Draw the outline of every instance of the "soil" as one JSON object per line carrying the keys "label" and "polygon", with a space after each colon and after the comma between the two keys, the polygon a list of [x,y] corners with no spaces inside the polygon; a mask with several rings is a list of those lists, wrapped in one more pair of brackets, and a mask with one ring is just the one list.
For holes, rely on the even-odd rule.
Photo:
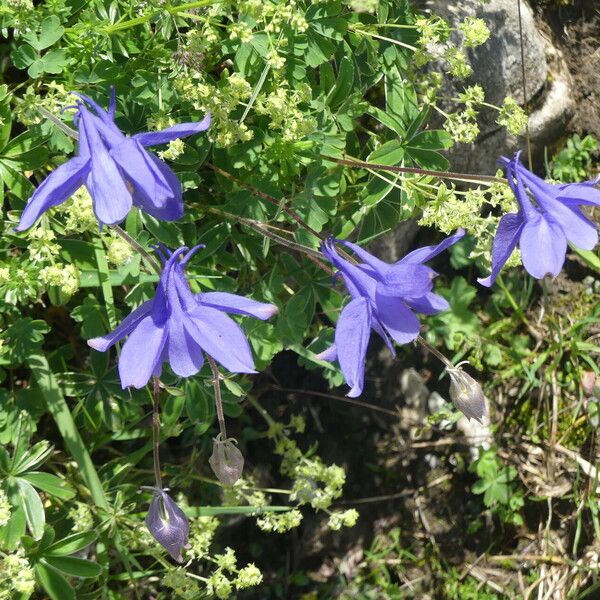
{"label": "soil", "polygon": [[575,112],[567,128],[572,132],[591,134],[600,140],[600,3],[593,0],[576,0],[565,7],[556,0],[545,0],[532,3],[537,17],[548,27],[541,27],[550,33],[553,43],[562,53],[573,81],[572,87],[575,98]]}

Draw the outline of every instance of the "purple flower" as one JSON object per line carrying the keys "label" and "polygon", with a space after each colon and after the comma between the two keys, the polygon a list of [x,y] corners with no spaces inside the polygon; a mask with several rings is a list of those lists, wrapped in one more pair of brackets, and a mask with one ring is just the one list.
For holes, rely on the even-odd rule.
{"label": "purple flower", "polygon": [[179,562],[183,562],[182,551],[188,544],[189,526],[188,520],[184,513],[165,491],[155,488],[153,497],[145,520],[147,528],[157,542],[165,548],[173,559]]}
{"label": "purple flower", "polygon": [[524,267],[533,277],[540,279],[547,274],[558,275],[564,263],[568,241],[581,249],[592,250],[598,242],[597,226],[584,215],[579,207],[583,205],[600,205],[600,190],[594,187],[597,181],[591,182],[564,184],[549,184],[525,168],[520,162],[520,151],[512,160],[502,157],[499,163],[506,168],[506,177],[519,205],[519,212],[505,214],[500,220],[492,248],[492,268],[490,276],[478,280],[482,285],[490,287],[518,243]]}
{"label": "purple flower", "polygon": [[167,248],[156,249],[164,265],[154,298],[144,303],[127,316],[117,328],[105,336],[88,340],[90,346],[99,351],[105,351],[125,336],[129,336],[121,351],[118,364],[122,387],[143,388],[153,375],[159,376],[164,362],[168,362],[175,373],[182,377],[192,376],[202,368],[204,351],[231,372],[242,373],[254,373],[254,363],[249,344],[242,330],[236,322],[224,313],[246,315],[265,320],[274,315],[278,311],[274,305],[262,303],[229,293],[213,292],[193,294],[183,271],[185,265],[200,245],[187,252],[186,246],[171,253]]}
{"label": "purple flower", "polygon": [[166,164],[145,150],[145,146],[161,144],[206,130],[210,123],[210,114],[200,122],[180,124],[162,131],[137,134],[131,137],[125,136],[114,123],[115,101],[113,89],[109,110],[105,111],[87,96],[80,96],[97,114],[92,113],[82,102],[78,102],[75,120],[78,126],[78,148],[76,156],[54,170],[35,191],[22,213],[19,225],[14,230],[21,231],[31,227],[46,210],[67,200],[77,190],[84,184],[91,196],[95,214],[100,224],[114,224],[124,220],[133,204],[161,220],[176,220],[183,215],[182,189],[178,178]]}
{"label": "purple flower", "polygon": [[436,274],[433,270],[423,264],[462,238],[465,231],[459,230],[436,246],[423,247],[412,252],[394,264],[385,263],[356,245],[345,241],[339,242],[354,252],[364,262],[355,265],[340,257],[335,248],[334,240],[330,239],[322,244],[321,250],[325,257],[337,268],[351,296],[351,300],[343,309],[337,322],[334,345],[317,357],[331,362],[337,358],[346,381],[351,388],[347,396],[356,397],[362,393],[366,352],[372,329],[380,335],[392,353],[395,354],[392,340],[399,344],[407,344],[419,335],[420,323],[413,311],[425,314],[434,314],[449,307],[446,300],[432,292],[432,281]]}

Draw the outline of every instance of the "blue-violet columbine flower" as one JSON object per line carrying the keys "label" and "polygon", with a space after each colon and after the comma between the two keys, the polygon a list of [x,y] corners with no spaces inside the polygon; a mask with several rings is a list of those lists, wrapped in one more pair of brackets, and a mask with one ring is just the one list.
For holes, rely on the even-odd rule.
{"label": "blue-violet columbine flower", "polygon": [[189,528],[189,522],[184,513],[164,490],[156,488],[145,520],[148,530],[152,535],[168,552],[173,559],[179,562],[183,562],[182,551],[188,544]]}
{"label": "blue-violet columbine flower", "polygon": [[125,136],[114,123],[115,101],[113,90],[108,112],[103,109],[87,96],[79,95],[97,114],[92,113],[83,102],[78,102],[75,120],[78,127],[78,147],[76,156],[54,170],[36,190],[23,211],[16,231],[23,231],[31,227],[45,211],[67,200],[84,184],[92,199],[94,212],[100,224],[114,224],[123,221],[134,204],[156,218],[169,221],[179,219],[183,213],[182,186],[175,173],[162,161],[145,150],[146,146],[161,144],[206,130],[210,124],[210,114],[200,122],[179,124],[161,131],[135,134],[131,137]]}
{"label": "blue-violet columbine flower", "polygon": [[159,376],[164,362],[168,362],[176,375],[187,377],[197,373],[203,365],[203,351],[209,355],[231,372],[242,373],[255,373],[254,362],[249,344],[240,326],[225,313],[251,316],[265,321],[276,313],[277,309],[274,305],[263,303],[230,293],[212,292],[193,294],[183,270],[186,263],[201,245],[187,252],[187,247],[182,247],[172,253],[164,248],[156,250],[164,265],[154,298],[145,302],[126,317],[117,328],[105,336],[87,340],[90,346],[99,351],[105,351],[125,336],[129,336],[121,351],[118,363],[119,374],[123,388],[131,386],[137,388],[144,387],[152,376]]}
{"label": "blue-violet columbine flower", "polygon": [[337,241],[352,250],[362,263],[356,265],[340,257],[335,248],[335,240],[329,239],[322,244],[321,250],[324,256],[338,269],[352,300],[344,307],[337,322],[334,345],[317,357],[323,360],[332,361],[337,359],[347,384],[352,388],[347,395],[351,397],[359,396],[363,389],[366,352],[372,329],[380,335],[392,353],[395,353],[392,340],[399,344],[405,344],[415,339],[419,335],[420,323],[413,311],[425,314],[434,314],[448,308],[447,300],[432,292],[435,271],[423,264],[462,238],[465,231],[460,230],[437,245],[416,249],[394,264],[385,263],[355,244],[345,241]]}
{"label": "blue-violet columbine flower", "polygon": [[484,286],[491,286],[516,246],[519,245],[523,264],[528,273],[539,280],[548,274],[556,277],[563,266],[568,242],[584,250],[592,250],[598,242],[597,226],[584,215],[579,207],[583,205],[600,206],[600,190],[594,187],[597,182],[561,184],[550,184],[529,171],[520,163],[520,152],[511,160],[503,156],[499,162],[506,170],[506,177],[519,205],[518,212],[505,214],[500,220],[492,248],[492,267],[490,276],[477,280]]}

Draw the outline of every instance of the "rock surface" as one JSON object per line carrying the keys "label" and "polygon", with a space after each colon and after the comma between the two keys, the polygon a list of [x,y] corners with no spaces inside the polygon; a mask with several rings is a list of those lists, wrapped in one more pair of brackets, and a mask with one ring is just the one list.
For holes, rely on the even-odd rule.
{"label": "rock surface", "polygon": [[[485,19],[492,33],[487,43],[469,51],[468,57],[474,73],[466,83],[446,77],[446,91],[448,96],[456,96],[466,84],[480,83],[485,91],[487,102],[499,106],[507,95],[523,104],[522,69],[518,3],[514,0],[492,0],[483,6],[476,0],[424,0],[421,5],[424,11],[441,15],[455,28],[466,16],[476,16]],[[527,101],[530,117],[530,132],[534,155],[539,160],[543,159],[544,147],[563,136],[564,129],[573,112],[571,83],[561,53],[542,34],[542,28],[526,0],[521,1],[521,10]],[[454,170],[492,174],[497,170],[496,160],[502,154],[509,154],[525,146],[525,139],[512,137],[501,127],[496,124],[497,112],[491,109],[480,112],[480,135],[473,145],[459,144],[448,153]]]}

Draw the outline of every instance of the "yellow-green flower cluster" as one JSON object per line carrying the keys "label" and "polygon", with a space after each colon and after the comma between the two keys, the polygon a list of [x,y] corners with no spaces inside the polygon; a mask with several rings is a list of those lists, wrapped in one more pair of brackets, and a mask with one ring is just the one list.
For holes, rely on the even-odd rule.
{"label": "yellow-green flower cluster", "polygon": [[379,0],[346,0],[346,3],[352,11],[360,13],[375,13],[377,9],[379,4]]}
{"label": "yellow-green flower cluster", "polygon": [[8,304],[20,304],[37,299],[40,293],[43,289],[43,284],[40,280],[39,273],[39,266],[27,261],[21,261],[13,260],[4,265],[0,265],[0,297]]}
{"label": "yellow-green flower cluster", "polygon": [[52,81],[45,87],[43,96],[38,94],[33,86],[29,86],[23,96],[19,98],[15,96],[18,101],[14,108],[13,113],[14,118],[24,125],[29,126],[40,123],[46,119],[40,112],[39,109],[44,108],[56,115],[65,105],[69,103],[69,91],[61,84]]}
{"label": "yellow-green flower cluster", "polygon": [[72,530],[75,532],[84,532],[92,529],[94,525],[93,515],[89,505],[82,502],[77,501],[71,507],[68,512],[68,518],[73,521],[73,525]]}
{"label": "yellow-green flower cluster", "polygon": [[429,17],[418,17],[415,21],[415,27],[420,36],[417,45],[423,48],[433,44],[440,44],[448,41],[451,29],[449,25],[445,20],[438,16],[433,16]]}
{"label": "yellow-green flower cluster", "polygon": [[473,48],[483,44],[490,38],[490,31],[486,23],[483,19],[474,17],[466,17],[463,22],[459,25],[459,29],[464,33],[464,40],[463,42],[465,47]]}
{"label": "yellow-green flower cluster", "polygon": [[190,530],[189,541],[190,547],[188,551],[189,558],[202,558],[207,556],[208,552],[216,531],[220,523],[218,519],[214,517],[198,517],[190,520]]}
{"label": "yellow-green flower cluster", "polygon": [[514,135],[518,135],[522,134],[526,127],[528,122],[528,117],[523,108],[511,97],[509,96],[504,99],[502,107],[500,109],[499,115],[496,121],[499,125],[506,127],[510,134]]}
{"label": "yellow-green flower cluster", "polygon": [[259,585],[263,579],[262,573],[260,571],[253,563],[250,563],[238,571],[234,586],[239,590]]}
{"label": "yellow-green flower cluster", "polygon": [[58,287],[65,295],[70,296],[74,294],[79,288],[79,281],[78,272],[75,266],[70,264],[53,264],[45,267],[40,270],[40,279],[45,285]]}
{"label": "yellow-green flower cluster", "polygon": [[[464,193],[456,191],[453,185],[449,187],[444,183],[440,183],[438,189],[436,198],[432,199],[423,207],[422,216],[418,223],[421,225],[434,227],[444,233],[449,234],[462,227],[476,240],[476,244],[470,255],[471,258],[480,258],[489,264],[491,260],[491,250],[494,234],[498,225],[499,217],[493,215],[481,216],[482,209],[486,204],[490,207],[500,207],[500,213],[513,212],[517,210],[515,199],[508,185],[504,183],[495,183],[487,189],[475,188]],[[516,249],[509,261],[509,266],[516,266],[520,264],[520,254]]]}
{"label": "yellow-green flower cluster", "polygon": [[0,561],[0,600],[11,600],[21,594],[28,598],[33,592],[35,588],[35,577],[34,572],[27,559],[18,552],[5,555]]}
{"label": "yellow-green flower cluster", "polygon": [[166,150],[157,152],[159,157],[164,160],[176,160],[184,152],[185,148],[185,144],[183,140],[178,138],[169,142]]}
{"label": "yellow-green flower cluster", "polygon": [[[213,595],[221,599],[229,598],[234,588],[238,590],[243,589],[257,585],[262,582],[262,574],[252,562],[239,570],[237,566],[237,559],[234,550],[227,547],[224,554],[215,554],[211,560],[217,565],[217,569],[211,574],[207,581],[207,591],[209,595]],[[236,576],[232,579],[228,578],[232,575]]]}
{"label": "yellow-green flower cluster", "polygon": [[132,248],[126,241],[114,234],[111,234],[103,238],[107,249],[107,261],[113,265],[118,266],[126,264],[131,258],[133,254]]}
{"label": "yellow-green flower cluster", "polygon": [[30,230],[27,235],[28,239],[28,248],[30,259],[34,262],[44,262],[51,261],[56,257],[60,250],[60,246],[55,242],[56,236],[52,230],[46,229],[41,225]]}
{"label": "yellow-green flower cluster", "polygon": [[288,26],[298,33],[304,33],[309,27],[302,11],[298,8],[296,0],[288,0],[285,2],[274,3],[267,0],[242,0],[236,4],[240,15],[247,15],[253,18],[269,34],[278,35],[284,26]]}
{"label": "yellow-green flower cluster", "polygon": [[478,112],[476,106],[484,102],[485,96],[483,88],[478,84],[466,87],[463,92],[459,95],[459,101],[465,105],[464,110],[448,115],[443,127],[452,137],[455,142],[460,143],[473,143],[479,134],[480,130],[477,120]]}
{"label": "yellow-green flower cluster", "polygon": [[253,32],[251,27],[246,23],[241,21],[236,23],[231,24],[228,29],[230,39],[239,39],[243,43],[249,43],[253,38]]}
{"label": "yellow-green flower cluster", "polygon": [[98,222],[93,211],[92,199],[85,187],[81,186],[73,195],[70,199],[54,209],[57,213],[62,215],[64,222],[65,233],[73,233],[98,232]]}
{"label": "yellow-green flower cluster", "polygon": [[449,114],[446,119],[443,126],[446,131],[450,134],[453,140],[457,143],[473,143],[476,139],[480,132],[479,126],[476,120],[470,116],[467,111],[461,111],[455,113]]}
{"label": "yellow-green flower cluster", "polygon": [[328,526],[331,529],[336,531],[341,529],[343,527],[353,527],[356,523],[360,513],[354,509],[348,509],[350,510],[332,512],[329,517]]}
{"label": "yellow-green flower cluster", "polygon": [[449,65],[450,73],[455,77],[463,79],[469,77],[472,73],[472,68],[467,59],[466,55],[460,48],[453,46],[449,46],[444,52],[444,57]]}
{"label": "yellow-green flower cluster", "polygon": [[269,532],[283,533],[299,526],[302,520],[302,513],[297,509],[293,509],[289,511],[277,513],[272,512],[264,514],[255,521],[261,530]]}
{"label": "yellow-green flower cluster", "polygon": [[[11,507],[4,489],[0,488],[0,527],[5,526],[8,522],[11,516]],[[4,342],[1,339],[0,342]]]}
{"label": "yellow-green flower cluster", "polygon": [[207,133],[212,141],[222,147],[228,147],[240,142],[250,141],[253,135],[246,125],[230,118],[231,113],[243,102],[249,99],[253,90],[249,83],[240,75],[235,73],[224,77],[217,85],[206,82],[202,75],[189,73],[177,78],[174,82],[180,95],[193,105],[196,110],[203,114],[210,112],[212,116],[211,126]]}
{"label": "yellow-green flower cluster", "polygon": [[295,91],[283,86],[279,87],[269,94],[259,97],[256,103],[256,113],[262,115],[266,115],[270,118],[269,129],[281,130],[283,141],[290,142],[302,139],[314,131],[316,127],[316,119],[299,108],[300,104],[309,102],[311,98],[311,88],[306,84],[302,84]]}
{"label": "yellow-green flower cluster", "polygon": [[195,600],[201,596],[200,590],[198,584],[186,574],[185,570],[181,568],[170,568],[162,577],[162,584],[167,587],[172,589],[176,597],[186,600]]}

